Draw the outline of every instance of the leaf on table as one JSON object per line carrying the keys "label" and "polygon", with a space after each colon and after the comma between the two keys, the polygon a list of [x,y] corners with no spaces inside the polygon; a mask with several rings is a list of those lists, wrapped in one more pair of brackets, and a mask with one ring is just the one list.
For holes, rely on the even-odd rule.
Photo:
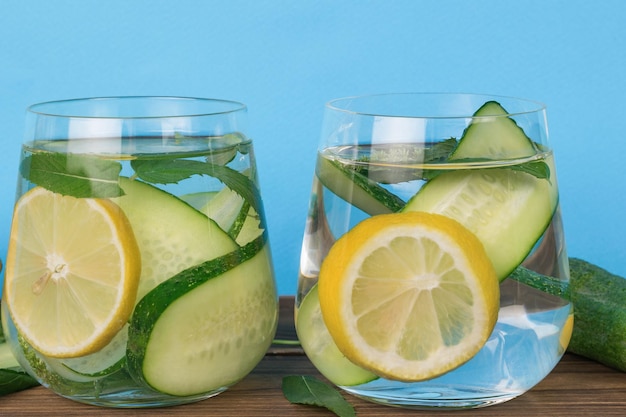
{"label": "leaf on table", "polygon": [[11,393],[16,392],[39,385],[39,384],[36,380],[26,373],[18,369],[0,369],[0,395],[5,395]]}
{"label": "leaf on table", "polygon": [[283,378],[282,385],[283,394],[291,403],[309,405],[327,408],[339,417],[355,417],[356,413],[352,405],[346,401],[340,393],[332,387],[311,376],[287,376]]}

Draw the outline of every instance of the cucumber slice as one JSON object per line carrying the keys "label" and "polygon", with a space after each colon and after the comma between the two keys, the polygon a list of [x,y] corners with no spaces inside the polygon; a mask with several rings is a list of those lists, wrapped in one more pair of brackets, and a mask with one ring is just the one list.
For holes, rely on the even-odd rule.
{"label": "cucumber slice", "polygon": [[296,318],[296,330],[302,346],[307,356],[320,372],[330,381],[339,386],[353,386],[363,384],[378,378],[378,376],[350,362],[340,351],[334,342],[324,323],[319,302],[317,284],[309,291],[298,308]]}
{"label": "cucumber slice", "polygon": [[260,217],[254,208],[249,205],[241,196],[229,188],[225,187],[215,195],[215,197],[206,203],[200,210],[202,212],[212,219],[235,240],[238,245],[243,246],[260,236],[264,230],[261,225],[261,221]]}
{"label": "cucumber slice", "polygon": [[10,368],[21,367],[17,360],[14,356],[12,352],[8,343],[2,342],[0,345],[0,369],[5,369]]}
{"label": "cucumber slice", "polygon": [[542,180],[525,173],[508,169],[491,169],[458,171],[441,174],[425,185],[405,206],[404,211],[423,211],[445,215],[458,221],[474,233],[483,244],[500,280],[504,279],[523,261],[550,223],[556,206],[553,188],[547,180]]}
{"label": "cucumber slice", "polygon": [[509,113],[498,103],[494,101],[488,101],[475,112],[473,121],[465,131],[456,149],[448,159],[452,160],[470,158],[481,158],[497,160],[528,157],[538,153],[538,149],[511,117],[502,117]]}
{"label": "cucumber slice", "polygon": [[1,340],[0,345],[0,396],[19,391],[35,386],[39,385],[39,383],[23,369],[13,354],[9,344]]}
{"label": "cucumber slice", "polygon": [[[540,179],[523,172],[505,168],[479,169],[469,169],[442,173],[424,185],[417,194],[410,199],[403,211],[423,211],[442,214],[457,220],[475,234],[483,244],[501,280],[505,279],[526,257],[549,225],[557,205],[556,181],[552,155],[546,155],[545,161],[550,168],[551,178]],[[476,119],[467,129],[451,159],[483,157],[501,158],[538,153],[535,146],[512,119],[499,117],[483,119]],[[480,116],[499,114],[504,111],[497,103],[489,102],[476,113]]]}
{"label": "cucumber slice", "polygon": [[358,173],[352,170],[341,167],[339,163],[318,155],[316,170],[316,174],[321,183],[336,195],[368,214],[372,215],[389,213],[399,211],[405,204],[403,200],[386,190],[377,183]]}
{"label": "cucumber slice", "polygon": [[199,210],[209,202],[217,193],[216,190],[212,192],[200,192],[181,195],[179,198],[196,209]]}
{"label": "cucumber slice", "polygon": [[248,243],[259,237],[265,230],[262,225],[260,216],[253,207],[246,203],[244,204],[238,217],[229,230],[229,234],[234,237],[237,243],[241,246],[243,246]]}
{"label": "cucumber slice", "polygon": [[[128,328],[126,324],[115,336],[108,345],[98,352],[88,355],[82,357],[58,360],[59,359],[51,359],[47,362],[58,361],[60,366],[66,367],[70,374],[65,374],[68,379],[78,380],[71,377],[72,373],[82,377],[99,378],[115,372],[121,369],[125,362],[125,356]],[[82,381],[82,378],[77,379]]]}
{"label": "cucumber slice", "polygon": [[225,187],[221,190],[200,209],[200,211],[216,222],[223,230],[228,231],[237,218],[244,203],[244,198],[229,188]]}
{"label": "cucumber slice", "polygon": [[246,376],[259,362],[272,342],[278,320],[278,308],[269,250],[260,238],[241,249],[188,270],[165,282],[149,293],[137,306],[131,321],[127,354],[129,370],[135,379],[144,383],[158,391],[178,396],[188,396],[211,392],[219,392]]}
{"label": "cucumber slice", "polygon": [[[143,182],[121,177],[120,184],[126,195],[114,200],[124,211],[130,222],[137,241],[142,259],[142,268],[138,291],[137,300],[141,300],[154,287],[185,269],[233,251],[238,246],[216,223],[182,200],[162,190]],[[84,381],[110,374],[120,369],[125,362],[127,335],[127,325],[104,349],[88,356],[71,360],[53,360],[51,366],[68,380],[77,381]]]}
{"label": "cucumber slice", "polygon": [[215,222],[178,198],[158,188],[143,182],[121,177],[120,185],[126,194],[116,200],[127,216],[135,234],[142,258],[142,269],[137,298],[139,300],[153,288],[165,280],[190,267],[233,251],[238,245]]}

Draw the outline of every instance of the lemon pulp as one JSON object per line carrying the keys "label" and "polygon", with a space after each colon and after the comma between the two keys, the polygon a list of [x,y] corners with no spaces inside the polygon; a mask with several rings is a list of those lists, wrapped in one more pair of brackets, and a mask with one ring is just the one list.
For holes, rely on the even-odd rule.
{"label": "lemon pulp", "polygon": [[41,353],[52,357],[67,358],[80,356],[95,352],[105,346],[126,323],[134,307],[141,267],[140,254],[131,226],[119,206],[109,200],[87,198],[79,199],[54,193],[37,186],[22,196],[15,207],[7,258],[4,294],[13,321],[24,338]]}
{"label": "lemon pulp", "polygon": [[374,216],[362,222],[339,239],[332,247],[322,265],[319,276],[319,300],[324,320],[338,348],[350,361],[383,377],[404,381],[418,381],[433,378],[457,367],[473,357],[483,346],[495,326],[499,307],[499,287],[497,275],[479,240],[460,223],[441,215],[418,212],[409,212]]}

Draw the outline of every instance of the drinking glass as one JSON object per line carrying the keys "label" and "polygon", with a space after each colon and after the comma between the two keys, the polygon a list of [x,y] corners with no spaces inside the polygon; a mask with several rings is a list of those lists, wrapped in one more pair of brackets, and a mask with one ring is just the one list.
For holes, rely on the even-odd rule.
{"label": "drinking glass", "polygon": [[413,408],[474,408],[500,403],[517,397],[536,385],[553,369],[565,351],[572,332],[572,308],[567,291],[569,273],[559,201],[554,156],[548,141],[545,105],[529,100],[477,94],[404,93],[342,98],[327,103],[302,246],[295,315],[298,336],[308,357],[324,376],[346,392],[377,403]]}
{"label": "drinking glass", "polygon": [[252,141],[247,137],[246,106],[234,101],[179,97],[104,97],[41,103],[28,108],[25,139],[22,149],[16,201],[9,242],[3,298],[3,324],[6,337],[21,365],[45,386],[64,397],[85,403],[115,407],[150,407],[176,405],[213,397],[245,377],[261,361],[276,332],[278,303],[265,218],[261,198]]}

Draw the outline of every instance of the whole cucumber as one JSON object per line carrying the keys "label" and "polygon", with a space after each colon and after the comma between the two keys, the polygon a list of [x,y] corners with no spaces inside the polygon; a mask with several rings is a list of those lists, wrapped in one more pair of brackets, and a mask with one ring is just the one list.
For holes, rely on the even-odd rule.
{"label": "whole cucumber", "polygon": [[586,357],[621,371],[626,371],[626,278],[613,274],[598,266],[578,258],[569,258],[570,272],[570,284],[534,272],[519,266],[509,277],[544,292],[571,300],[574,307],[574,316],[573,333],[566,351]]}
{"label": "whole cucumber", "polygon": [[626,279],[620,276],[612,274],[602,268],[580,259],[570,258],[570,277],[571,297],[574,307],[574,321],[573,332],[568,351],[592,359],[619,370],[626,371]]}

